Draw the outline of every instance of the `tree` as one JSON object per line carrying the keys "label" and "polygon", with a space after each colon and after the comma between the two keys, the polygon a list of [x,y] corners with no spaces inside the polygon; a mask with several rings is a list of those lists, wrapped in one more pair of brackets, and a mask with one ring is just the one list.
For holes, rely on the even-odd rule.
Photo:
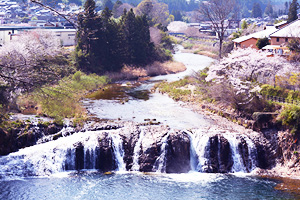
{"label": "tree", "polygon": [[252,9],[252,17],[256,18],[261,17],[262,17],[262,11],[261,7],[259,3],[254,3]]}
{"label": "tree", "polygon": [[208,75],[206,79],[208,81],[214,80],[221,83],[226,79],[238,90],[242,90],[245,86],[251,84],[248,82],[256,82],[266,84],[275,84],[275,76],[281,76],[291,72],[298,72],[297,66],[290,64],[286,59],[276,55],[273,57],[267,57],[267,53],[265,52],[258,51],[252,48],[243,49],[239,48],[240,49],[233,50],[228,56],[223,58],[219,63],[217,63],[209,68]]}
{"label": "tree", "polygon": [[102,9],[105,9],[107,7],[110,9],[108,10],[112,10],[114,5],[111,0],[103,0],[102,3]]}
{"label": "tree", "polygon": [[268,3],[265,9],[265,15],[270,16],[268,17],[273,17],[274,12],[273,14],[273,8],[269,0]]}
{"label": "tree", "polygon": [[164,26],[167,26],[170,22],[174,20],[174,16],[169,14],[169,12],[168,5],[164,3],[159,3],[155,0],[144,0],[136,7],[135,12],[135,14],[140,15],[146,15],[148,19],[150,24],[148,25],[152,26],[156,25],[161,24]]}
{"label": "tree", "polygon": [[208,2],[202,2],[198,11],[203,17],[211,22],[213,30],[216,32],[219,40],[219,56],[221,59],[222,55],[222,48],[225,32],[227,29],[229,24],[225,22],[227,21],[226,20],[230,18],[230,16],[234,10],[235,6],[235,0],[212,0]]}
{"label": "tree", "polygon": [[95,45],[95,37],[96,39],[95,32],[96,34],[98,28],[97,23],[99,27],[99,20],[97,20],[97,16],[95,10],[96,6],[95,5],[95,1],[93,0],[87,0],[84,5],[84,12],[78,15],[78,26],[76,38],[77,40],[77,44],[75,50],[76,54],[75,55],[77,67],[82,70],[85,71],[97,72],[96,65],[97,67],[97,62],[93,52],[95,52],[94,48],[97,48],[97,45]]}
{"label": "tree", "polygon": [[299,5],[297,1],[298,0],[293,0],[291,4],[290,5],[288,15],[288,20],[286,21],[291,22],[295,20],[298,19],[297,13],[298,7],[299,9]]}
{"label": "tree", "polygon": [[14,102],[15,98],[22,92],[29,91],[46,83],[52,83],[60,79],[63,73],[67,73],[66,60],[61,56],[62,50],[60,46],[60,42],[53,32],[35,30],[20,34],[19,36],[14,36],[15,38],[0,48],[0,102],[2,102],[6,99],[7,102]]}
{"label": "tree", "polygon": [[244,20],[242,23],[241,28],[243,29],[247,29],[248,25],[246,21]]}
{"label": "tree", "polygon": [[257,40],[256,47],[259,49],[261,49],[267,45],[270,45],[269,39],[266,37],[264,38],[260,38]]}

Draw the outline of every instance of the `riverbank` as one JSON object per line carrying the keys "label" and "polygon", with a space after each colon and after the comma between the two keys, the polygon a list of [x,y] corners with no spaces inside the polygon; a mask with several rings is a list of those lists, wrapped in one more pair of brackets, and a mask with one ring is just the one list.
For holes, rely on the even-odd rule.
{"label": "riverbank", "polygon": [[[156,90],[169,95],[175,100],[179,102],[180,106],[193,110],[195,112],[205,116],[215,122],[216,125],[221,129],[230,130],[228,131],[242,133],[246,135],[260,134],[262,138],[266,138],[271,145],[272,143],[272,149],[273,155],[266,159],[272,160],[273,163],[269,169],[257,169],[254,173],[258,175],[266,175],[272,177],[281,177],[300,178],[300,158],[297,150],[299,146],[299,138],[288,131],[290,130],[278,130],[271,121],[267,126],[265,121],[251,120],[245,118],[241,116],[233,109],[220,103],[210,103],[204,100],[197,91],[195,85],[186,83],[190,82],[186,79],[170,84],[166,82],[156,86]],[[176,88],[172,88],[175,84]]]}
{"label": "riverbank", "polygon": [[144,80],[150,77],[161,75],[173,74],[185,71],[186,69],[185,65],[182,63],[174,61],[168,61],[163,63],[159,62],[155,62],[145,67],[140,67],[126,66],[120,71],[122,72],[116,72],[106,73],[105,75],[109,77],[109,79],[113,81],[112,82],[128,80]]}

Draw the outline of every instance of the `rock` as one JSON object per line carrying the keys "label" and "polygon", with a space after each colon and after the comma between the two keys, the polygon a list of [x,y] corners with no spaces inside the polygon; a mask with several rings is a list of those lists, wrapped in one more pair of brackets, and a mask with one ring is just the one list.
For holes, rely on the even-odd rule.
{"label": "rock", "polygon": [[113,152],[111,137],[110,139],[106,133],[106,137],[100,140],[99,141],[99,150],[97,147],[96,152],[96,169],[98,169],[102,172],[106,172],[115,170],[116,168],[117,170],[117,165],[115,160],[114,151]]}
{"label": "rock", "polygon": [[190,163],[190,141],[188,136],[183,132],[175,132],[171,133],[168,139],[167,153],[166,156],[166,172],[169,173],[186,173],[190,171],[191,170]]}
{"label": "rock", "polygon": [[205,147],[206,149],[206,154],[205,156],[208,160],[207,166],[205,166],[204,171],[208,173],[226,173],[230,172],[233,165],[232,154],[228,140],[222,136],[218,135],[214,135],[216,136],[211,136],[209,139],[209,145]]}

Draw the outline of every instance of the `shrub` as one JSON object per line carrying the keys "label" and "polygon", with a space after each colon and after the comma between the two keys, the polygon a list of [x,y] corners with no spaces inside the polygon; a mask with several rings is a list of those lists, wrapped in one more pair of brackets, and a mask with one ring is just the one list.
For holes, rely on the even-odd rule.
{"label": "shrub", "polygon": [[279,121],[284,125],[292,129],[291,132],[294,133],[298,133],[300,129],[299,125],[300,115],[300,108],[299,106],[291,105],[285,105],[279,116]]}

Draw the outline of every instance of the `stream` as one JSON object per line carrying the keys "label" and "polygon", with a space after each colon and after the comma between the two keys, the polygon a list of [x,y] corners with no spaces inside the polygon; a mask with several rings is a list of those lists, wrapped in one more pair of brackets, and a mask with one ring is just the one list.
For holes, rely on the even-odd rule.
{"label": "stream", "polygon": [[[150,90],[157,81],[174,81],[184,77],[204,68],[212,63],[212,59],[205,56],[178,52],[174,53],[174,59],[186,65],[187,70],[181,73],[154,77],[140,84],[126,83],[119,83],[112,87],[111,91],[106,91],[108,95],[96,96],[82,101],[89,113],[100,119],[107,119],[119,121],[131,121],[139,123],[150,121],[169,126],[171,130],[166,134],[162,135],[160,153],[155,163],[156,172],[145,173],[139,172],[139,154],[145,147],[150,136],[145,134],[146,128],[141,128],[133,151],[132,166],[130,171],[126,170],[124,160],[124,152],[120,135],[113,131],[107,131],[107,136],[103,136],[102,131],[90,131],[79,133],[53,141],[19,150],[19,152],[12,153],[7,156],[0,157],[0,199],[6,200],[41,199],[53,200],[80,199],[139,199],[143,200],[156,199],[166,200],[185,199],[189,200],[200,199],[299,199],[300,195],[287,190],[276,190],[275,188],[281,181],[268,178],[262,178],[245,172],[237,151],[236,135],[228,133],[217,137],[218,141],[225,140],[232,144],[231,151],[233,162],[231,173],[205,173],[207,155],[209,139],[205,132],[216,123],[204,116],[184,107],[167,96],[157,92],[151,93]],[[186,130],[197,129],[194,133],[186,131],[191,141],[191,170],[187,173],[165,173],[166,151],[168,145],[167,140],[174,129]],[[109,139],[113,149],[116,167],[114,171],[107,173],[100,173],[95,166],[98,158],[96,154],[100,150],[94,147],[98,144],[100,136],[102,141]],[[90,158],[84,161],[82,170],[75,170],[80,163],[76,157],[80,151],[73,146],[79,142],[82,146],[82,153]],[[248,142],[249,158],[251,162],[252,145]],[[254,162],[249,169],[255,168]],[[217,149],[221,151],[220,144]]]}

